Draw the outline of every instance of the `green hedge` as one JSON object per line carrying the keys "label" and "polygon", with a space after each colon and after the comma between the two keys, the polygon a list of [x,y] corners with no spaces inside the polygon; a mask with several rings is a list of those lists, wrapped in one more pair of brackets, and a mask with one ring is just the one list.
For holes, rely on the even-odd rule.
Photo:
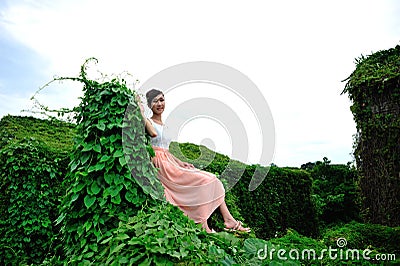
{"label": "green hedge", "polygon": [[206,147],[188,143],[172,143],[171,150],[174,154],[182,159],[186,159],[204,170],[218,174],[220,179],[224,182],[227,180],[239,180],[228,194],[233,194],[237,207],[245,221],[255,232],[257,237],[265,239],[271,238],[284,232],[289,228],[293,228],[302,234],[309,236],[314,236],[318,235],[318,223],[316,213],[315,205],[311,197],[312,191],[312,182],[310,174],[306,171],[297,169],[290,169],[274,167],[270,168],[267,175],[268,168],[261,167],[261,173],[266,174],[266,178],[257,189],[253,191],[248,191],[249,184],[257,165],[247,165],[233,160],[227,168],[230,161],[229,157],[210,151]]}
{"label": "green hedge", "polygon": [[249,224],[254,226],[256,231],[257,236],[265,239],[279,235],[287,229],[292,228],[304,235],[309,236],[318,236],[318,223],[314,204],[311,198],[311,188],[312,184],[310,174],[305,171],[299,170],[271,167],[263,183],[254,191],[250,192],[248,188],[251,176],[257,166],[247,166],[244,175],[233,189],[232,192],[239,196],[240,207]]}

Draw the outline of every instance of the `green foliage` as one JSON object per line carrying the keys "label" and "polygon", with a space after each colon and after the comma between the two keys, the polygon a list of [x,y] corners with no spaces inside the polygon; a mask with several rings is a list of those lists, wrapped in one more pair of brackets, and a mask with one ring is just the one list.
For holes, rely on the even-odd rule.
{"label": "green foliage", "polygon": [[65,188],[61,184],[66,173],[69,160],[68,154],[72,148],[75,125],[55,120],[44,120],[30,117],[7,116],[3,117],[0,121],[0,244],[0,262],[4,264],[39,263],[59,243],[57,233],[59,229],[53,223],[56,217],[59,203],[59,196],[64,193]]}
{"label": "green foliage", "polygon": [[292,228],[304,235],[309,236],[318,236],[318,224],[315,207],[314,203],[311,198],[311,194],[312,184],[310,174],[302,170],[271,167],[265,180],[255,191],[250,192],[248,189],[249,183],[256,166],[246,167],[245,175],[233,189],[234,193],[241,196],[240,207],[247,220],[253,221],[257,236],[266,239],[280,234],[290,228]]}
{"label": "green foliage", "polygon": [[219,246],[221,241],[218,237],[211,238],[197,225],[191,220],[182,214],[178,208],[167,203],[164,203],[139,211],[136,216],[129,218],[127,222],[121,222],[118,227],[110,237],[100,242],[103,244],[107,243],[105,249],[96,253],[101,255],[95,261],[105,261],[108,266],[112,261],[116,265],[121,265],[125,264],[134,265],[169,265],[189,263],[192,264],[217,264],[223,260],[232,260],[228,254]]}
{"label": "green foliage", "polygon": [[[85,66],[83,64],[80,77],[70,79],[79,81],[84,84],[84,95],[79,106],[75,108],[76,113],[77,133],[66,180],[69,187],[60,207],[60,215],[57,220],[57,224],[61,224],[65,247],[67,264],[93,260],[94,253],[105,248],[107,243],[102,242],[105,238],[109,238],[120,223],[137,214],[138,210],[146,203],[153,204],[154,200],[147,194],[156,193],[163,189],[152,191],[150,185],[161,186],[155,174],[155,169],[150,162],[145,143],[146,143],[142,118],[133,92],[127,88],[123,81],[115,79],[101,83],[86,78]],[[138,177],[149,181],[149,186],[145,187],[145,192],[137,182]],[[123,141],[128,143],[124,150]],[[127,107],[131,108],[125,117]]]}
{"label": "green foliage", "polygon": [[[321,239],[315,239],[303,236],[294,230],[289,229],[282,237],[272,239],[268,241],[257,239],[246,239],[244,247],[249,262],[253,262],[249,265],[272,265],[284,265],[288,262],[292,265],[374,265],[396,265],[400,262],[399,251],[399,241],[400,233],[399,228],[392,228],[379,225],[356,223],[358,222],[352,222],[342,226],[338,226],[327,230],[324,234]],[[389,255],[394,254],[397,260],[388,260],[379,262],[374,259],[377,254]],[[364,259],[361,253],[366,249],[372,250],[369,256],[370,260]],[[338,246],[337,240],[345,238],[348,245]],[[262,256],[263,260],[258,259],[256,252],[260,252]],[[358,250],[359,257],[357,258],[357,253],[348,253],[352,250]],[[281,248],[280,256],[284,259],[279,259],[279,251]]]}
{"label": "green foliage", "polygon": [[399,61],[400,49],[400,44],[395,47],[387,50],[378,51],[368,56],[362,56],[356,59],[356,69],[350,76],[343,92],[344,93],[348,93],[352,100],[356,98],[362,97],[362,94],[369,93],[372,95],[376,95],[376,91],[371,90],[378,90],[378,92],[384,92],[382,91],[391,87],[390,83],[400,79],[400,65]]}
{"label": "green foliage", "polygon": [[32,263],[37,264],[43,261],[46,255],[53,252],[52,250],[58,243],[57,233],[59,229],[52,224],[56,218],[59,195],[64,192],[62,181],[68,165],[68,156],[62,153],[57,153],[52,150],[44,143],[32,138],[26,138],[21,140],[9,142],[7,146],[0,150],[0,264],[11,264]]}
{"label": "green foliage", "polygon": [[358,223],[353,221],[342,226],[337,226],[327,229],[323,238],[324,242],[328,245],[336,245],[335,242],[338,237],[344,237],[347,241],[346,247],[362,249],[369,248],[381,252],[392,253],[396,253],[398,258],[400,259],[400,227],[391,227],[375,224]]}
{"label": "green foliage", "polygon": [[[318,251],[334,245],[339,236],[348,238],[349,246],[362,248],[369,247],[375,252],[398,253],[399,229],[366,224],[353,223],[327,230],[319,241],[306,236],[318,236],[318,216],[328,224],[330,215],[336,215],[344,222],[357,216],[355,206],[354,170],[346,166],[330,165],[327,159],[307,170],[271,167],[265,180],[255,191],[248,191],[249,184],[257,165],[246,165],[197,145],[172,143],[171,150],[177,156],[217,175],[225,184],[230,180],[240,180],[226,195],[226,201],[234,217],[245,221],[261,239],[253,238],[254,234],[236,234],[224,232],[208,234],[185,215],[178,208],[159,200],[162,188],[156,177],[156,171],[149,158],[153,152],[144,133],[143,123],[134,92],[128,89],[123,80],[118,79],[102,82],[87,79],[84,64],[79,78],[60,78],[55,80],[69,79],[82,82],[84,86],[84,96],[80,105],[74,109],[77,125],[64,123],[53,119],[47,120],[6,116],[0,122],[0,260],[1,264],[90,265],[137,265],[322,265],[353,264],[348,261],[280,259],[275,256],[271,259],[259,259],[258,252],[266,246],[268,250],[313,248]],[[209,222],[216,228],[223,228],[221,216],[214,214]],[[316,209],[312,195],[320,197]],[[372,265],[368,262],[356,261],[355,265]],[[261,168],[266,175],[268,168]],[[72,148],[72,137],[76,140]],[[279,234],[281,238],[270,238]]]}
{"label": "green foliage", "polygon": [[368,224],[353,222],[351,222],[343,226],[336,226],[325,231],[323,238],[324,243],[329,246],[336,246],[336,242],[338,238],[345,238],[347,242],[346,248],[363,250],[368,248],[374,252],[369,256],[372,258],[377,254],[395,254],[396,260],[387,261],[385,265],[389,264],[395,265],[399,265],[400,261],[400,227],[389,227],[376,224]]}
{"label": "green foliage", "polygon": [[366,57],[363,56],[356,60],[356,69],[347,80],[343,93],[348,93],[349,98],[353,101],[351,108],[357,127],[357,134],[355,138],[355,145],[354,154],[360,175],[360,184],[363,200],[363,211],[366,219],[374,223],[380,223],[388,225],[400,225],[400,200],[398,196],[400,192],[400,147],[399,143],[400,135],[400,48],[398,44],[395,48],[376,52]]}
{"label": "green foliage", "polygon": [[313,192],[312,196],[315,201],[319,220],[322,224],[322,228],[328,224],[337,223],[346,223],[355,220],[360,220],[359,197],[359,192],[357,186],[358,177],[356,169],[353,168],[348,165],[332,165],[328,159],[324,158],[322,162],[310,163],[302,165],[302,168],[309,171],[313,180]]}

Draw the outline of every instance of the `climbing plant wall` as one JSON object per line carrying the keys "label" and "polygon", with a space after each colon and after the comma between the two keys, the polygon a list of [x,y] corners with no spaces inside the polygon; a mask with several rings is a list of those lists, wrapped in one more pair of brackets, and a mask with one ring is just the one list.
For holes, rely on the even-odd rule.
{"label": "climbing plant wall", "polygon": [[356,60],[356,68],[347,80],[343,93],[347,93],[352,102],[351,108],[357,127],[357,134],[355,135],[354,154],[357,166],[360,171],[360,185],[363,201],[363,212],[368,221],[393,226],[400,224],[400,106],[400,45],[393,48],[376,52],[368,56],[362,56]]}

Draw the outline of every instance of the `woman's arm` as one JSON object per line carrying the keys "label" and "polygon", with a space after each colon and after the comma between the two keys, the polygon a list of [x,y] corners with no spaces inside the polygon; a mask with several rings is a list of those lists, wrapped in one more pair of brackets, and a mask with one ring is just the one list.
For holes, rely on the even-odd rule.
{"label": "woman's arm", "polygon": [[148,134],[152,137],[156,137],[157,135],[157,133],[154,127],[151,123],[148,118],[143,117],[143,118],[145,121],[145,129]]}
{"label": "woman's arm", "polygon": [[156,137],[157,135],[157,133],[154,127],[150,121],[145,117],[144,112],[144,108],[139,96],[137,94],[136,97],[137,103],[138,103],[140,108],[141,114],[145,123],[145,129],[148,134],[152,137]]}

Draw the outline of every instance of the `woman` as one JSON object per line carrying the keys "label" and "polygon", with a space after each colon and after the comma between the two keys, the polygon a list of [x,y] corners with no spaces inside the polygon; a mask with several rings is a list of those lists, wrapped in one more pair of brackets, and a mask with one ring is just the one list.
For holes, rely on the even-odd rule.
{"label": "woman", "polygon": [[220,180],[213,174],[197,169],[191,164],[180,160],[171,154],[168,149],[170,141],[164,134],[165,125],[162,120],[162,114],[165,108],[165,100],[164,95],[160,90],[152,89],[146,93],[147,103],[153,114],[150,119],[145,119],[145,125],[146,131],[151,137],[152,145],[156,155],[153,159],[154,166],[159,169],[158,173],[158,177],[163,185],[166,199],[172,204],[178,206],[186,215],[197,223],[201,223],[204,229],[208,232],[215,232],[208,227],[207,220],[216,208],[219,208],[224,220],[225,226],[225,230],[250,232],[251,229],[242,227],[242,222],[235,220],[229,211],[224,200],[225,194],[224,188]]}

